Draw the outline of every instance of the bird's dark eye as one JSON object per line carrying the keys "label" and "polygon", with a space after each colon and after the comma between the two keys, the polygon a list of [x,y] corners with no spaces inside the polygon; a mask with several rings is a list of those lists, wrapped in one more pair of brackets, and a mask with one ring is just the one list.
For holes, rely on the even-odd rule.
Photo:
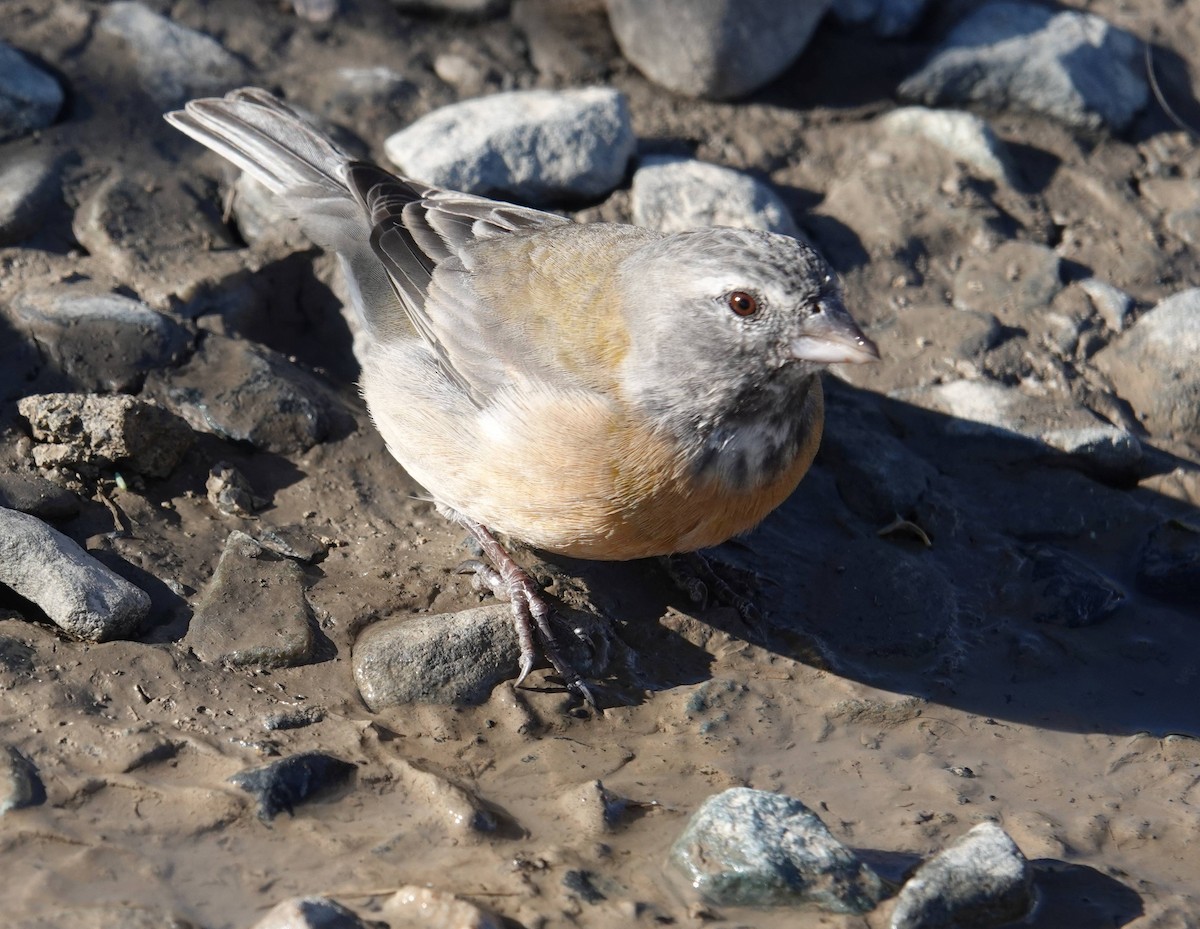
{"label": "bird's dark eye", "polygon": [[744,291],[735,291],[730,294],[728,298],[728,307],[737,315],[743,317],[748,317],[754,314],[758,311],[759,307],[758,303],[754,296]]}

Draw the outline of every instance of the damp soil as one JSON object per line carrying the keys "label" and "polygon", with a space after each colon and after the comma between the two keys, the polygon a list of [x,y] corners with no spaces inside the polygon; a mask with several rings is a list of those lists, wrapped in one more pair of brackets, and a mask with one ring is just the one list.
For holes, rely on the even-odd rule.
{"label": "damp soil", "polygon": [[[1145,168],[1154,153],[1196,167],[1200,147],[1153,106],[1125,137],[1079,136],[1037,116],[990,114],[1027,182],[1026,189],[983,188],[928,149],[882,156],[873,118],[894,106],[894,87],[968,3],[937,4],[912,40],[890,44],[826,22],[800,61],[774,84],[739,103],[691,102],[657,89],[621,60],[594,3],[570,3],[555,24],[571,43],[539,45],[508,13],[482,19],[399,12],[382,1],[353,0],[331,24],[307,24],[276,4],[186,0],[154,6],[217,38],[251,64],[253,79],[339,125],[347,143],[382,161],[382,139],[415,117],[464,95],[432,72],[438,51],[453,49],[475,64],[481,91],[606,81],[628,94],[641,152],[688,152],[771,179],[845,279],[849,306],[884,351],[884,363],[829,379],[827,444],[799,491],[755,533],[716,550],[716,565],[765,612],[766,636],[746,628],[731,608],[692,604],[656,563],[588,564],[521,552],[566,603],[587,605],[610,623],[614,645],[599,714],[582,709],[546,668],[475,707],[416,705],[368,711],[350,670],[356,635],[380,619],[457,612],[485,601],[458,567],[472,552],[386,451],[356,393],[356,367],[332,261],[282,236],[251,248],[220,212],[232,175],[219,160],[170,130],[94,22],[101,3],[18,0],[5,9],[0,35],[50,64],[70,91],[60,123],[13,147],[62,153],[65,196],[33,241],[0,250],[0,298],[84,278],[175,312],[186,303],[197,341],[225,334],[275,348],[314,373],[340,411],[336,429],[306,452],[269,452],[203,435],[168,479],[55,476],[84,495],[82,510],[57,526],[153,595],[153,615],[136,640],[85,644],[58,633],[32,605],[5,594],[0,617],[0,734],[37,766],[46,802],[0,816],[6,923],[83,925],[116,907],[210,929],[247,926],[288,896],[327,894],[369,917],[395,888],[421,884],[463,897],[521,926],[884,926],[887,906],[869,917],[700,907],[662,868],[670,843],[705,796],[739,784],[796,795],[892,880],[984,818],[1000,822],[1035,865],[1040,899],[1033,926],[1184,926],[1200,921],[1200,700],[1200,610],[1193,601],[1152,596],[1139,583],[1139,564],[1157,526],[1196,519],[1199,455],[1186,436],[1146,434],[1142,471],[1111,475],[1004,435],[975,436],[889,393],[978,373],[1004,385],[1037,381],[1076,405],[1111,395],[1082,354],[1067,364],[1047,343],[1044,317],[1015,318],[994,293],[1002,339],[980,338],[978,317],[946,310],[957,272],[984,235],[1056,247],[1068,280],[1096,274],[1129,292],[1140,309],[1200,281],[1194,247],[1167,230]],[[258,535],[273,527],[301,527],[326,553],[302,570],[317,646],[311,663],[264,672],[202,663],[183,640],[231,530]],[[72,222],[114,170],[144,187],[177,190],[163,229],[177,229],[191,209],[225,232],[203,244],[184,232],[165,256],[148,235],[141,260],[122,266],[81,246]],[[1185,4],[1112,2],[1074,3],[1155,42],[1162,88],[1184,118],[1197,113],[1185,54],[1200,43],[1200,13]],[[313,750],[354,764],[351,778],[267,822],[229,777],[269,760]],[[412,93],[382,105],[339,95],[330,75],[345,64],[390,66],[412,81]],[[218,513],[204,487],[217,461],[232,463],[267,504],[250,519]],[[28,429],[9,401],[0,408],[0,463],[30,471]],[[627,192],[598,204],[561,204],[587,218],[627,216]],[[613,823],[596,813],[595,781],[628,802]],[[307,726],[267,729],[267,716],[312,709]],[[872,237],[895,214],[904,242]],[[463,817],[460,788],[491,814]],[[1106,583],[1114,608],[1086,608]]]}

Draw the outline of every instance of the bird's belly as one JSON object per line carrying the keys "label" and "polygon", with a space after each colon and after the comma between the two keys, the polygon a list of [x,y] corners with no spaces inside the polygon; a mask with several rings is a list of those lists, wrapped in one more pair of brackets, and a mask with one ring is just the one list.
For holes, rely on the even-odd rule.
{"label": "bird's belly", "polygon": [[821,405],[819,386],[800,412],[813,426],[790,460],[782,461],[771,476],[734,488],[714,474],[696,472],[690,450],[593,394],[548,392],[517,395],[482,412],[452,400],[440,390],[429,393],[408,386],[404,404],[382,402],[372,378],[364,377],[364,393],[379,428],[395,458],[440,503],[492,529],[547,552],[594,560],[627,560],[701,549],[750,530],[790,495],[810,465],[820,439]]}

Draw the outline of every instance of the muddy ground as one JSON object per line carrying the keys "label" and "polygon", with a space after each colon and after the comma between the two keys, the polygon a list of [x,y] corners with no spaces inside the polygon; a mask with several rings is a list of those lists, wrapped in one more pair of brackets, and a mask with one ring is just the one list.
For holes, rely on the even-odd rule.
{"label": "muddy ground", "polygon": [[[1154,532],[1197,520],[1200,454],[1187,436],[1146,430],[1089,361],[1115,334],[1071,290],[1077,280],[1100,276],[1136,299],[1134,315],[1200,281],[1195,247],[1163,220],[1198,184],[1200,147],[1153,103],[1124,136],[1084,135],[1033,115],[986,113],[1025,179],[1019,189],[976,184],[943,153],[883,146],[874,119],[895,106],[894,90],[969,3],[936,3],[912,39],[890,43],[826,21],[798,63],[776,82],[737,104],[683,100],[653,86],[621,59],[594,4],[565,4],[556,19],[533,3],[483,19],[400,12],[381,0],[349,0],[332,24],[308,24],[274,3],[184,0],[151,6],[217,39],[249,63],[249,78],[326,118],[379,161],[385,135],[445,102],[498,89],[607,82],[628,94],[641,153],[672,151],[746,169],[772,181],[846,280],[847,303],[884,352],[884,363],[830,380],[826,447],[798,492],[753,535],[722,547],[715,557],[767,612],[770,636],[757,644],[728,608],[696,609],[655,563],[587,564],[522,555],[551,580],[551,592],[606,616],[615,633],[604,712],[583,711],[544,669],[518,692],[502,683],[482,706],[366,709],[350,671],[356,635],[379,619],[460,611],[484,601],[456,568],[470,552],[387,453],[355,392],[356,369],[331,262],[278,236],[250,248],[221,213],[231,171],[164,124],[113,40],[94,29],[102,4],[67,0],[7,0],[0,38],[37,55],[69,90],[58,124],[6,149],[61,153],[64,194],[33,239],[0,251],[0,302],[49,285],[77,284],[134,295],[180,318],[199,344],[213,333],[268,345],[315,374],[339,412],[329,435],[306,452],[273,453],[203,434],[168,479],[54,476],[86,499],[59,528],[152,594],[154,614],[135,640],[86,645],[61,634],[27,603],[8,595],[0,621],[0,734],[36,764],[47,800],[0,817],[5,925],[247,927],[280,899],[322,893],[376,919],[392,890],[418,884],[459,895],[522,926],[884,926],[887,906],[869,917],[699,908],[661,869],[668,846],[705,796],[742,783],[797,796],[892,880],[984,818],[1000,822],[1035,864],[1041,901],[1033,926],[1181,927],[1200,924],[1200,611],[1190,596],[1154,597],[1137,578]],[[231,529],[260,535],[278,526],[301,526],[326,554],[302,570],[318,646],[308,664],[269,671],[227,669],[197,660],[184,639]],[[1048,409],[1088,408],[1141,436],[1142,461],[1113,470],[997,433],[979,434],[891,393],[966,377],[1040,394]],[[1162,87],[1181,115],[1193,117],[1200,14],[1190,3],[1072,2],[1156,43]],[[350,782],[265,824],[229,776],[268,759],[313,749],[355,764]],[[124,261],[81,245],[79,227],[91,197],[115,171],[159,196],[162,214]],[[1005,284],[1021,277],[995,251],[1011,241],[1049,245],[1062,260],[1054,310],[1083,320],[1080,339],[1064,348],[1050,308],[1014,308]],[[34,363],[0,408],[0,464],[25,474],[34,468],[16,394],[54,388],[54,373]],[[347,64],[396,68],[412,88],[383,105],[339,95],[330,74]],[[217,461],[232,462],[267,503],[251,520],[216,512],[204,484]],[[952,303],[963,265],[979,269],[978,308],[1000,321],[998,337]],[[431,67],[447,47],[474,63],[475,86],[450,86]],[[564,204],[587,218],[627,216],[627,191],[599,204]],[[267,715],[323,707],[320,722],[267,731]],[[613,824],[599,815],[594,781],[631,802]],[[491,809],[495,828],[479,829],[451,782]],[[903,241],[878,231],[894,219]]]}

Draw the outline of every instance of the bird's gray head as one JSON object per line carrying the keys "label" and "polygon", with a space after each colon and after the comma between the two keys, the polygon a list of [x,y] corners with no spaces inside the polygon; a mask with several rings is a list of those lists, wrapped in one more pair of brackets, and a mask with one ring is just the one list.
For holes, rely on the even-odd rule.
{"label": "bird's gray head", "polygon": [[807,244],[791,237],[756,230],[714,228],[666,236],[649,242],[622,268],[622,282],[633,341],[629,358],[629,381],[645,401],[658,408],[706,409],[703,418],[718,419],[732,411],[747,412],[747,405],[787,403],[789,393],[802,391],[812,375],[828,364],[870,362],[880,357],[873,343],[863,334],[843,305],[840,286],[825,260]]}

